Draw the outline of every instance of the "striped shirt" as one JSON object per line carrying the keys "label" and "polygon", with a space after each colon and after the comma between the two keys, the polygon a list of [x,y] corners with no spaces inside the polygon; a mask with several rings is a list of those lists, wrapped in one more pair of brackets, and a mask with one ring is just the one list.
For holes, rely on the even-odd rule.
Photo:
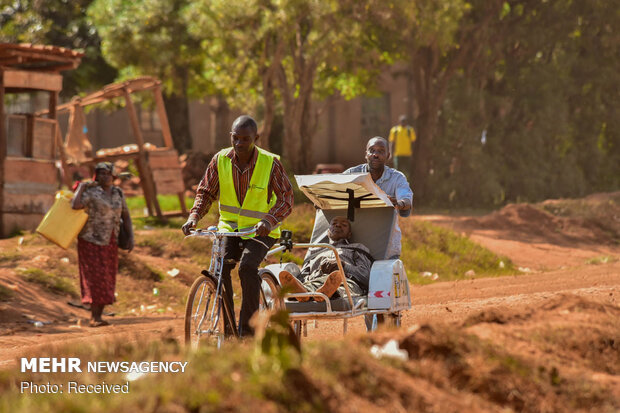
{"label": "striped shirt", "polygon": [[[274,194],[277,199],[275,204],[263,219],[269,224],[271,229],[281,222],[292,212],[293,200],[293,189],[281,163],[278,159],[274,159],[268,188],[268,203]],[[209,210],[211,206],[219,197],[219,177],[217,165],[217,155],[215,155],[209,164],[202,179],[197,188],[194,204],[190,212],[200,220]],[[233,149],[226,155],[230,158],[233,166],[232,171],[233,181],[238,202],[242,206],[258,157],[258,151],[255,150],[248,165],[242,171],[239,165],[239,160]]]}

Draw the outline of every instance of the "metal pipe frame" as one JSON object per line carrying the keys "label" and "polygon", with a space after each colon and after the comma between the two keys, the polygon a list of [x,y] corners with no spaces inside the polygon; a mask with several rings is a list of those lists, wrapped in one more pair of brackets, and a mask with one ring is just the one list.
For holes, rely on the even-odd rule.
{"label": "metal pipe frame", "polygon": [[[353,301],[349,287],[346,281],[346,276],[344,272],[342,264],[338,253],[337,248],[330,244],[322,243],[313,244],[309,243],[292,243],[293,248],[328,248],[332,250],[335,256],[337,264],[338,269],[340,273],[342,280],[342,284],[344,284],[345,289],[349,303],[350,308],[353,313],[355,313],[355,309],[353,303]],[[296,293],[300,296],[315,296],[319,295],[325,297],[324,294],[318,293]],[[267,253],[267,256],[271,255],[277,252],[282,250],[282,247],[278,247],[278,248],[271,250]],[[286,296],[294,296],[292,293]],[[331,310],[331,306],[327,307]],[[329,299],[325,302],[328,303]]]}
{"label": "metal pipe frame", "polygon": [[355,313],[350,310],[344,311],[333,311],[329,313],[325,312],[319,312],[289,313],[289,319],[292,321],[297,321],[325,319],[331,320],[332,319],[347,319],[369,314],[369,315],[380,314],[391,314],[394,312],[387,309],[385,310],[361,310]]}

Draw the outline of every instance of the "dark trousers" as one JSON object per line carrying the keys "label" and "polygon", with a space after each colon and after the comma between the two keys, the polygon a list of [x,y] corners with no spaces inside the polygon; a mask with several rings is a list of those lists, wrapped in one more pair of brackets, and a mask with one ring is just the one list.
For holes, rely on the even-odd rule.
{"label": "dark trousers", "polygon": [[225,238],[224,243],[224,264],[222,274],[222,278],[226,292],[225,298],[231,311],[233,318],[233,324],[235,324],[235,316],[233,298],[232,282],[230,273],[235,266],[239,261],[239,274],[242,291],[242,302],[239,320],[239,336],[253,335],[253,330],[249,324],[250,319],[254,313],[258,310],[259,306],[261,282],[258,272],[258,268],[268,251],[276,241],[276,239],[266,236],[248,239],[232,238],[233,237]]}

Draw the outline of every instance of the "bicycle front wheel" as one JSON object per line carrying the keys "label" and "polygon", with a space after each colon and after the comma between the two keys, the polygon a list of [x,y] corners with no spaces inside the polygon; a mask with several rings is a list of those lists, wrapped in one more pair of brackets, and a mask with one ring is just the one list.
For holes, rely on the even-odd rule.
{"label": "bicycle front wheel", "polygon": [[202,275],[196,279],[191,287],[186,305],[185,320],[185,341],[186,345],[190,345],[194,348],[197,348],[200,342],[208,340],[214,342],[219,348],[225,337],[225,326],[224,305],[221,295],[217,296],[216,283],[210,278]]}

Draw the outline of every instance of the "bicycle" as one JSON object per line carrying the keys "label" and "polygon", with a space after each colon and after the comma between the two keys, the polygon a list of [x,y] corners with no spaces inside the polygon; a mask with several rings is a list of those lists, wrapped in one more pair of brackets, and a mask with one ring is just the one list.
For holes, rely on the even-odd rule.
{"label": "bicycle", "polygon": [[[220,348],[225,338],[238,338],[238,334],[231,309],[224,298],[226,293],[222,278],[222,271],[224,263],[224,251],[223,240],[227,237],[241,237],[255,234],[256,228],[240,232],[218,232],[216,225],[205,229],[190,229],[190,234],[185,237],[208,237],[213,239],[209,269],[201,271],[202,275],[197,278],[191,286],[186,305],[184,325],[185,331],[185,344],[196,348],[202,338],[214,338],[217,348]],[[277,284],[269,275],[265,275],[260,277],[270,288],[260,288],[260,310],[277,307],[280,302],[273,297],[266,295],[265,291],[277,292],[278,288]]]}

